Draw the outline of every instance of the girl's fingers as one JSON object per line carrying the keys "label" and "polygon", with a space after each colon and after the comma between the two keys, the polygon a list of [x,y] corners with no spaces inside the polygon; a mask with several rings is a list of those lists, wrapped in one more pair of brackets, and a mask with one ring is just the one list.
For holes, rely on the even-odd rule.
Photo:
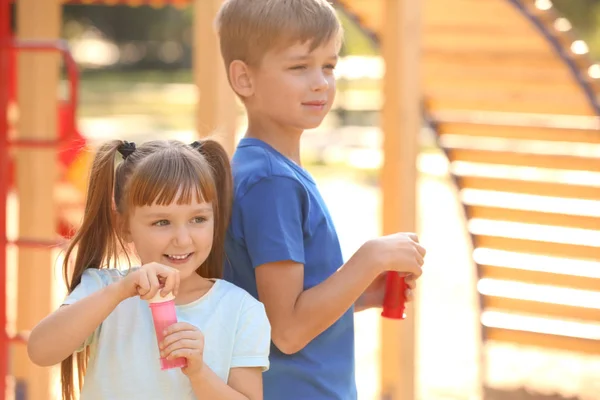
{"label": "girl's fingers", "polygon": [[180,339],[166,347],[161,351],[161,357],[167,357],[171,356],[179,350],[184,349],[190,349],[198,351],[202,350],[201,345],[198,340],[191,339],[185,338],[187,339]]}
{"label": "girl's fingers", "polygon": [[169,334],[165,334],[165,336],[161,344],[160,345],[161,349],[164,349],[176,342],[185,339],[192,338],[194,337],[187,332],[191,332],[189,331],[178,331]]}
{"label": "girl's fingers", "polygon": [[158,277],[155,270],[151,269],[149,270],[148,270],[146,274],[148,281],[150,285],[150,289],[147,294],[141,297],[145,300],[150,299],[156,295],[156,294],[160,289],[160,285]]}
{"label": "girl's fingers", "polygon": [[140,271],[139,276],[137,280],[137,291],[140,296],[141,297],[145,296],[150,290],[151,286],[147,276],[144,272],[145,271]]}
{"label": "girl's fingers", "polygon": [[198,340],[203,343],[204,338],[202,332],[192,325],[184,322],[179,322],[174,324],[173,324],[166,328],[164,334],[164,338],[160,346],[161,348],[165,348],[174,343],[180,340],[187,339]]}
{"label": "girl's fingers", "polygon": [[196,332],[200,333],[199,329],[196,327],[186,322],[178,322],[171,325],[166,328],[164,333],[165,337],[166,337],[177,332],[184,331]]}
{"label": "girl's fingers", "polygon": [[173,351],[169,356],[165,358],[172,359],[183,357],[189,360],[198,357],[202,357],[202,352],[196,349],[188,348],[184,348]]}
{"label": "girl's fingers", "polygon": [[164,296],[170,293],[177,295],[177,289],[179,285],[179,274],[176,270],[174,271],[168,271],[168,273],[164,274],[165,279],[164,280],[164,285],[160,295]]}
{"label": "girl's fingers", "polygon": [[180,281],[180,276],[179,271],[177,271],[173,274],[174,278],[174,294],[177,295],[178,295],[179,291]]}

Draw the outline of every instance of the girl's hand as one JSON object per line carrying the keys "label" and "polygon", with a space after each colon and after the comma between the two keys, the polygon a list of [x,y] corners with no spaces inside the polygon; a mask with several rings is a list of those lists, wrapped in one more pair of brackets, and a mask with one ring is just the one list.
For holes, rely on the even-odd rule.
{"label": "girl's hand", "polygon": [[138,269],[127,274],[119,283],[121,287],[124,299],[138,295],[144,300],[148,300],[155,296],[160,289],[162,297],[172,292],[175,297],[178,293],[180,281],[179,271],[171,267],[158,263],[152,262],[142,266]]}
{"label": "girl's hand", "polygon": [[182,372],[190,378],[200,373],[204,364],[203,360],[204,340],[204,336],[200,330],[193,325],[183,322],[178,322],[168,327],[165,331],[165,337],[163,341],[160,345],[161,353],[161,357],[165,357],[168,359],[174,359],[179,357],[183,357],[187,359],[187,367],[182,368]]}

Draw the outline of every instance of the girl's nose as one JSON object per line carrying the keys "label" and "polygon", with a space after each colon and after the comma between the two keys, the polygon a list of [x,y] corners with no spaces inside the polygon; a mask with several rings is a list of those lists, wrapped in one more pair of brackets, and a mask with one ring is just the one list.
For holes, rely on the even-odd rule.
{"label": "girl's nose", "polygon": [[181,247],[184,246],[189,245],[192,241],[190,233],[187,227],[182,227],[176,230],[176,234],[174,239],[176,244]]}

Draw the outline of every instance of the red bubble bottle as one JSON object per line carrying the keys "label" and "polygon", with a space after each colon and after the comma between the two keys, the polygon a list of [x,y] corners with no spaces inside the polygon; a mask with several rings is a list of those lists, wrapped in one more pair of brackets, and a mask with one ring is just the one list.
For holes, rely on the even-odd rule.
{"label": "red bubble bottle", "polygon": [[386,287],[383,305],[383,310],[381,315],[386,318],[401,320],[406,318],[405,308],[406,298],[406,291],[408,287],[405,281],[405,278],[400,276],[396,271],[388,271],[386,278]]}

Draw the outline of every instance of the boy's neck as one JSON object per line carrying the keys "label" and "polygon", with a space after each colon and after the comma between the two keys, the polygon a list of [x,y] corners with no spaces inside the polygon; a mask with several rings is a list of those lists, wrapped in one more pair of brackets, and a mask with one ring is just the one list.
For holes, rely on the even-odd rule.
{"label": "boy's neck", "polygon": [[268,144],[280,153],[299,165],[301,165],[300,156],[300,140],[303,130],[283,126],[270,121],[260,121],[249,118],[247,130],[245,134],[245,138],[253,138],[258,139]]}

